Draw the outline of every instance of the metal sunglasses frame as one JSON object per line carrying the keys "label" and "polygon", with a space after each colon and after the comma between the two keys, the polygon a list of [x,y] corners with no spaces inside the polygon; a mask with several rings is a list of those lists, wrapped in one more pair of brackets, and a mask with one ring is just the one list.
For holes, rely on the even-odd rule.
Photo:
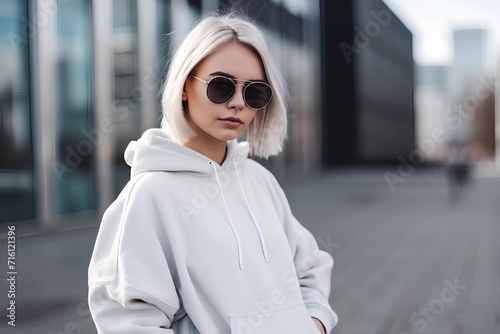
{"label": "metal sunglasses frame", "polygon": [[[192,74],[191,75],[192,77],[204,83],[207,87],[206,93],[208,98],[208,86],[213,79],[219,78],[223,78],[228,80],[234,83],[235,87],[238,86],[243,86],[243,99],[246,105],[250,108],[254,110],[259,110],[263,109],[268,106],[272,99],[273,95],[273,90],[271,86],[267,83],[263,81],[247,81],[243,84],[237,84],[237,79],[219,75],[213,77],[206,81]],[[248,86],[255,83],[262,84],[268,86],[271,92],[269,100],[264,106],[259,108],[255,108],[249,105],[247,101],[245,96],[245,92]],[[233,99],[236,93],[236,88],[234,92],[227,101],[217,103],[213,101],[209,98],[212,103],[221,104],[227,103]]]}

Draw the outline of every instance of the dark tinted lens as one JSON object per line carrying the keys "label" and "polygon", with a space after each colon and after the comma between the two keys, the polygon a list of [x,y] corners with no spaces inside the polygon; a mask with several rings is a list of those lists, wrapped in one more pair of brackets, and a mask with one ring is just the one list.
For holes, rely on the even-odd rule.
{"label": "dark tinted lens", "polygon": [[229,79],[220,77],[216,77],[210,81],[207,87],[207,96],[212,102],[217,104],[224,103],[231,99],[235,92],[235,86],[234,82]]}
{"label": "dark tinted lens", "polygon": [[245,100],[248,106],[255,109],[260,109],[265,107],[270,101],[272,97],[272,91],[271,87],[266,84],[262,83],[250,83],[245,89]]}

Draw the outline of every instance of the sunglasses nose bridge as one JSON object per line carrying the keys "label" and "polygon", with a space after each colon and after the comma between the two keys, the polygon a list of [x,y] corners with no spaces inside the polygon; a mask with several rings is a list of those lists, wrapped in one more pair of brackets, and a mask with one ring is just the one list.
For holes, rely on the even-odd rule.
{"label": "sunglasses nose bridge", "polygon": [[[234,92],[228,103],[233,103],[240,104],[244,105],[246,103],[244,95],[245,91],[245,84],[242,84],[234,83],[235,87]],[[241,86],[241,88],[237,87],[240,86]]]}

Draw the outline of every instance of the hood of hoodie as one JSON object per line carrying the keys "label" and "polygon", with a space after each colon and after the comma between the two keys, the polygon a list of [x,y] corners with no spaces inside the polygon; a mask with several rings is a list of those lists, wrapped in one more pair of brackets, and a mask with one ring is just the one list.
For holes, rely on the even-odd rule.
{"label": "hood of hoodie", "polygon": [[[208,163],[212,161],[207,157],[193,150],[171,140],[163,130],[155,127],[144,132],[140,139],[130,142],[125,151],[124,156],[126,162],[131,168],[131,178],[142,172],[153,171],[194,172],[208,174],[213,173],[213,167]],[[227,159],[231,156],[239,166],[248,158],[249,148],[248,142],[242,142],[238,143],[236,139],[227,142],[227,149],[226,158],[221,167],[225,169],[230,168],[233,163],[233,159]]]}

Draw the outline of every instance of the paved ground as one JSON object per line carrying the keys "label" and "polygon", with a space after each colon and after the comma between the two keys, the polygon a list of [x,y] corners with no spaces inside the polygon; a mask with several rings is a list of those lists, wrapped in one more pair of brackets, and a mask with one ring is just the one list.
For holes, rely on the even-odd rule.
{"label": "paved ground", "polygon": [[[322,248],[332,253],[335,259],[331,301],[341,320],[334,334],[406,334],[410,333],[449,334],[499,334],[500,330],[500,176],[498,172],[481,169],[466,189],[456,200],[452,201],[444,174],[438,170],[420,169],[411,175],[398,173],[397,166],[388,169],[336,171],[306,179],[280,178],[296,215],[313,233]],[[15,329],[8,326],[6,316],[1,317],[0,332],[45,334],[96,333],[86,305],[86,271],[97,228],[93,227],[72,231],[21,237],[17,239],[17,269],[16,294],[17,316]],[[6,313],[7,280],[0,280],[0,306]],[[0,245],[0,263],[6,273],[6,245],[3,239]],[[383,174],[388,171],[400,177],[392,189]],[[6,232],[6,226],[0,226],[2,234]]]}

